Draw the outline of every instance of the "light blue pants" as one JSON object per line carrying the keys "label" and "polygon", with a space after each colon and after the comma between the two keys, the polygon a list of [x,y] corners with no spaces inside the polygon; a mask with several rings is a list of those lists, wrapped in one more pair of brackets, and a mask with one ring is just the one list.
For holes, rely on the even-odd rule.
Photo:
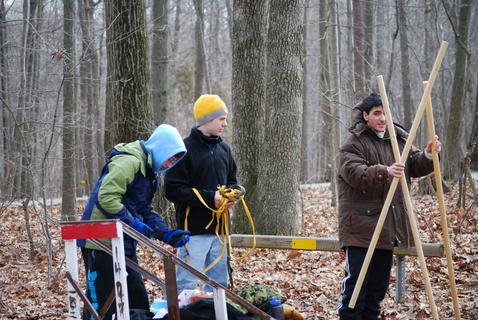
{"label": "light blue pants", "polygon": [[[204,270],[207,267],[221,254],[222,245],[216,235],[211,235],[198,235],[190,236],[190,239],[187,245],[188,252],[189,254],[187,260],[188,264],[200,271]],[[225,287],[227,287],[228,274],[227,261],[227,247],[225,247],[223,255],[220,261],[205,274]],[[178,293],[181,293],[185,289],[196,289],[196,286],[199,279],[188,271],[178,266],[177,271],[177,279]],[[186,262],[186,251],[184,247],[180,247],[177,252],[178,258]],[[203,289],[208,292],[212,292],[214,289],[206,284]]]}

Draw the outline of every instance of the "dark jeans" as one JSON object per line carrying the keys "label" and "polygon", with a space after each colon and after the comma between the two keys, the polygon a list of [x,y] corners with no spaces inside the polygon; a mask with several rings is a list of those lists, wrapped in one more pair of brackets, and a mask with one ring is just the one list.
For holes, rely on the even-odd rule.
{"label": "dark jeans", "polygon": [[348,319],[358,320],[379,319],[380,315],[380,303],[384,298],[388,288],[390,275],[393,259],[393,250],[382,250],[376,249],[373,255],[358,298],[354,309],[347,308],[349,303],[357,281],[364,260],[367,252],[367,248],[353,247],[346,247],[345,275],[341,282],[341,302],[339,305],[339,315],[341,320],[350,320]]}
{"label": "dark jeans", "polygon": [[[85,263],[87,282],[87,296],[97,312],[99,312],[113,289],[114,280],[113,263],[112,257],[108,253],[98,250],[83,249],[82,252]],[[129,304],[129,309],[140,309],[149,310],[149,301],[142,277],[139,273],[127,267],[127,284]],[[114,300],[103,319],[111,319],[112,315],[116,312],[116,305]],[[83,320],[93,319],[85,307],[83,313]],[[127,257],[137,263],[137,257],[136,255]]]}

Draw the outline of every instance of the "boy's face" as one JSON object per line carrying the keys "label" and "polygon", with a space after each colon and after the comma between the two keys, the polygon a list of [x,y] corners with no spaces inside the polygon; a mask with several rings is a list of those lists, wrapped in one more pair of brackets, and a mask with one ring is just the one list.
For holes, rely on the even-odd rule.
{"label": "boy's face", "polygon": [[222,115],[200,126],[200,130],[206,135],[213,136],[221,136],[224,132],[224,131],[227,126],[227,115]]}
{"label": "boy's face", "polygon": [[375,132],[385,132],[386,130],[386,120],[384,111],[382,106],[375,106],[373,107],[372,107],[369,113],[363,112],[363,117],[367,123],[368,126]]}
{"label": "boy's face", "polygon": [[161,164],[160,168],[161,170],[165,170],[169,168],[177,161],[177,157],[175,156],[173,156],[171,157]]}

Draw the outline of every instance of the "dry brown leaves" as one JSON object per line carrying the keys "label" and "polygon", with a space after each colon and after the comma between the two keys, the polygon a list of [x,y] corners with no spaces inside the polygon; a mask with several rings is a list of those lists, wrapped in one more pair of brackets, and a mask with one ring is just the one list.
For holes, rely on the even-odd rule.
{"label": "dry brown leaves", "polygon": [[[50,221],[49,228],[53,248],[51,285],[48,284],[47,247],[41,226],[42,212],[30,211],[34,235],[35,255],[31,260],[29,245],[21,208],[10,209],[0,214],[0,319],[65,319],[66,303],[63,248],[57,223],[60,217],[59,208],[49,209]],[[342,276],[342,253],[257,249],[253,255],[243,260],[237,258],[233,261],[235,289],[253,283],[267,284],[281,289],[287,297],[288,303],[296,308],[308,319],[337,319],[336,305],[339,299],[339,282]],[[478,222],[478,208],[471,210],[456,209],[456,191],[446,194],[448,217],[457,287],[461,310],[462,319],[478,319],[478,244],[477,240]],[[395,296],[396,280],[393,274],[389,291],[383,303],[383,319],[432,319],[417,258],[409,257],[407,261],[406,292],[400,304],[394,301]],[[302,189],[303,208],[304,212],[301,235],[319,237],[336,236],[337,224],[335,209],[330,207],[330,195],[326,189]],[[435,300],[441,319],[454,319],[445,258],[426,258]],[[434,197],[413,195],[414,201],[419,213],[418,218],[423,242],[442,242],[438,205]],[[147,250],[140,254],[141,264],[155,274],[163,276],[161,259]],[[161,289],[147,282],[150,297],[161,297]],[[234,249],[234,256],[239,257],[244,253],[245,249]],[[468,195],[467,204],[473,200]]]}

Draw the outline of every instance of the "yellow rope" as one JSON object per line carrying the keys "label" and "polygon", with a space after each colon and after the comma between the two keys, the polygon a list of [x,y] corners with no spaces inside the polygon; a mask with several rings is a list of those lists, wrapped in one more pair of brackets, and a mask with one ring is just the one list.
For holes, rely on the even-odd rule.
{"label": "yellow rope", "polygon": [[[252,216],[248,208],[244,199],[244,190],[231,188],[225,186],[221,186],[217,188],[222,198],[221,206],[217,209],[213,209],[209,207],[199,192],[196,188],[192,188],[193,191],[203,205],[211,211],[211,220],[205,228],[207,230],[216,219],[216,224],[215,233],[221,245],[221,254],[209,265],[202,272],[206,272],[216,265],[224,255],[225,247],[227,245],[230,256],[232,260],[232,247],[230,242],[229,227],[229,217],[228,210],[225,206],[229,200],[234,201],[240,201],[242,204],[247,217],[252,229],[253,235],[253,242],[252,249],[238,259],[246,258],[251,255],[252,251],[256,246],[255,228]],[[184,226],[184,230],[188,230],[188,220],[190,209],[189,205],[186,210],[186,214]],[[186,253],[186,262],[188,262],[188,256],[187,245],[185,245]]]}

